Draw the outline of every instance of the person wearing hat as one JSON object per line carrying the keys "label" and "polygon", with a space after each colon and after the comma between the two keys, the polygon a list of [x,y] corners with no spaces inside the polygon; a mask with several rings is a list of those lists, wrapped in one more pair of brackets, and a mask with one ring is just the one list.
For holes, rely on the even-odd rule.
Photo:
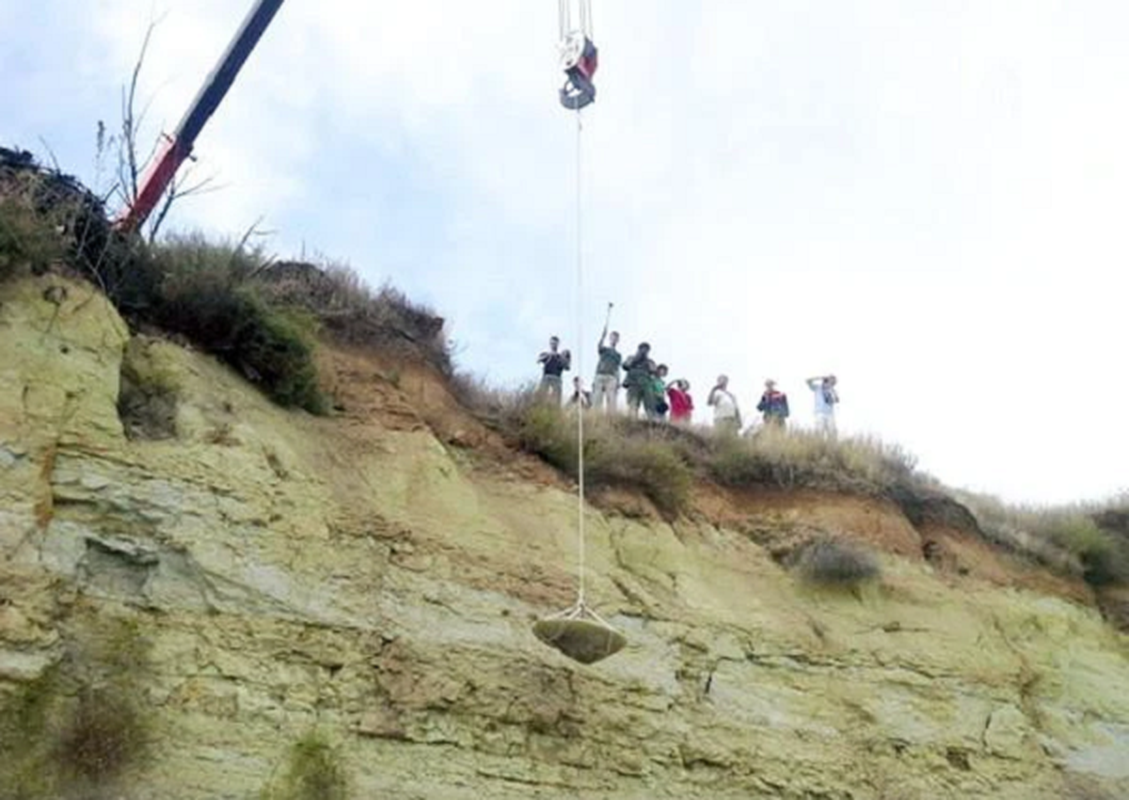
{"label": "person wearing hat", "polygon": [[764,424],[768,428],[773,428],[777,430],[784,430],[786,421],[790,413],[786,394],[776,389],[776,382],[770,379],[765,381],[765,390],[757,406],[757,410],[762,412]]}
{"label": "person wearing hat", "polygon": [[693,408],[693,400],[689,393],[690,383],[684,379],[675,379],[667,389],[667,395],[669,402],[669,417],[672,424],[685,425],[690,425]]}

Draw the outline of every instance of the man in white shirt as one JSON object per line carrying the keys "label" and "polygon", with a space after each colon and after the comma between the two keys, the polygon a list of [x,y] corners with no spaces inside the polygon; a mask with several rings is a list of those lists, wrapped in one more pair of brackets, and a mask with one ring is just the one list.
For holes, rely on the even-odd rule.
{"label": "man in white shirt", "polygon": [[727,388],[729,378],[725,375],[719,375],[716,384],[710,391],[707,402],[714,410],[714,426],[719,432],[730,435],[735,435],[739,433],[741,428],[741,417],[736,397]]}
{"label": "man in white shirt", "polygon": [[808,378],[806,382],[813,393],[815,402],[814,407],[816,430],[823,435],[834,437],[837,433],[835,419],[835,407],[839,402],[839,397],[836,390],[837,378],[833,375]]}

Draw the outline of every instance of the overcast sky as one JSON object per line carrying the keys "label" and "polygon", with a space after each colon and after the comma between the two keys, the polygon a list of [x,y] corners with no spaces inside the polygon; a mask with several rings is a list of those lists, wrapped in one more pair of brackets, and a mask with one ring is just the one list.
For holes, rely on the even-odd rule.
{"label": "overcast sky", "polygon": [[[556,103],[556,4],[549,0],[416,0],[412,3],[288,0],[199,142],[197,170],[215,175],[223,190],[181,205],[170,225],[236,236],[259,218],[276,233],[267,245],[281,255],[321,253],[350,263],[373,285],[389,280],[447,317],[464,366],[505,385],[536,376],[534,358],[552,332],[583,357],[586,380],[607,301],[628,346],[646,338],[675,376],[689,378],[705,421],[705,396],[716,374],[726,371],[747,411],[770,376],[789,392],[796,424],[810,423],[812,403],[802,378],[831,370],[840,376],[840,427],[902,444],[944,482],[1038,503],[1103,497],[1129,487],[1129,366],[1126,355],[1129,176],[1129,5],[1118,2],[754,2],[750,0],[594,0],[600,99],[584,117],[585,341],[578,347],[574,295],[575,119]],[[150,138],[173,128],[250,6],[252,0],[0,0],[0,144],[54,151],[62,166],[92,185],[108,185],[94,163],[96,122],[118,125],[120,93],[150,20],[159,19],[142,79]]]}

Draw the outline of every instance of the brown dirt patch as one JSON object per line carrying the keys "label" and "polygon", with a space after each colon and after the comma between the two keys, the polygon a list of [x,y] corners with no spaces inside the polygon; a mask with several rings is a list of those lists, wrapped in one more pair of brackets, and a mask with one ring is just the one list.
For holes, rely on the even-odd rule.
{"label": "brown dirt patch", "polygon": [[550,467],[513,449],[498,432],[490,429],[460,405],[448,389],[444,377],[429,365],[408,362],[399,357],[384,358],[372,351],[325,344],[319,354],[319,367],[324,387],[333,400],[335,414],[352,426],[376,426],[384,430],[405,431],[430,430],[445,444],[464,451],[469,455],[476,469],[543,485],[565,485],[563,479]]}
{"label": "brown dirt patch", "polygon": [[754,538],[765,537],[771,546],[785,545],[790,540],[805,540],[816,534],[828,534],[864,543],[879,551],[892,553],[909,558],[921,558],[921,538],[898,507],[888,501],[873,498],[839,495],[812,490],[776,490],[725,492],[719,489],[703,495],[704,505],[698,507],[709,515],[714,523],[741,530]]}
{"label": "brown dirt patch", "polygon": [[1024,560],[1018,556],[998,550],[982,539],[961,530],[934,524],[925,524],[920,528],[923,555],[940,573],[955,576],[965,576],[1001,586],[1020,588],[1090,605],[1094,603],[1093,591],[1082,581],[1054,574],[1042,567]]}

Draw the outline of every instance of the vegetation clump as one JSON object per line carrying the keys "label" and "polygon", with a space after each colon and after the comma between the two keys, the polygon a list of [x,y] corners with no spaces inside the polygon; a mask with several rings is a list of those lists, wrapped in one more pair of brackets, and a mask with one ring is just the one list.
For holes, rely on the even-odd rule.
{"label": "vegetation clump", "polygon": [[415,358],[433,367],[444,377],[452,378],[454,371],[449,344],[444,332],[444,320],[428,307],[411,301],[399,290],[387,284],[375,291],[366,286],[352,269],[330,261],[319,265],[306,262],[285,261],[270,265],[259,274],[257,286],[271,304],[300,308],[318,321],[323,331],[342,344],[367,347],[403,358]]}
{"label": "vegetation clump", "polygon": [[[675,514],[683,510],[688,502],[693,471],[657,429],[623,420],[617,421],[593,418],[585,428],[585,481],[591,487],[625,487],[641,491],[664,513]],[[519,398],[506,412],[503,424],[522,449],[538,456],[570,477],[578,478],[579,442],[575,417],[551,406],[536,402],[528,392]]]}
{"label": "vegetation clump", "polygon": [[807,431],[795,431],[784,434],[766,431],[752,438],[712,437],[704,466],[708,474],[720,484],[736,488],[752,486],[774,486],[784,488],[806,488],[880,496],[893,492],[900,487],[920,485],[924,479],[916,471],[916,460],[899,447],[885,444],[874,438],[831,438]]}
{"label": "vegetation clump", "polygon": [[157,341],[144,337],[134,337],[127,346],[122,361],[118,402],[118,411],[126,436],[131,439],[142,440],[156,440],[172,438],[176,436],[176,413],[180,390],[179,382],[174,374],[155,359],[152,350]]}
{"label": "vegetation clump", "polygon": [[292,745],[287,756],[286,768],[281,778],[270,783],[260,794],[260,800],[345,800],[349,796],[347,776],[337,751],[324,737],[312,730]]}
{"label": "vegetation clump", "polygon": [[845,590],[852,590],[878,579],[881,575],[880,566],[874,554],[861,546],[840,539],[825,537],[810,542],[798,551],[795,557],[795,570],[802,580],[815,586]]}
{"label": "vegetation clump", "polygon": [[0,197],[0,281],[17,277],[24,269],[29,269],[34,273],[41,273],[64,256],[64,249],[62,240],[49,221],[21,200],[11,197]]}
{"label": "vegetation clump", "polygon": [[1094,588],[1129,584],[1129,535],[1118,524],[1129,511],[1129,495],[1103,503],[1079,504],[1057,507],[1012,506],[990,496],[962,493],[958,496],[973,511],[985,536],[995,544],[1060,572],[1080,577]]}
{"label": "vegetation clump", "polygon": [[63,660],[0,701],[0,753],[0,797],[27,800],[65,796],[86,796],[111,786],[123,773],[144,763],[149,747],[151,714],[137,685],[149,669],[148,646],[133,623],[121,620],[99,621],[68,639]]}
{"label": "vegetation clump", "polygon": [[[612,418],[590,415],[586,424],[585,447],[586,477],[591,486],[612,485],[639,488],[663,510],[672,513],[684,510],[693,478],[698,475],[730,488],[805,488],[896,499],[930,489],[930,480],[916,471],[914,459],[904,451],[869,438],[833,439],[806,432],[740,437],[717,436],[708,431],[620,417]],[[536,455],[571,477],[576,477],[579,446],[574,415],[536,401],[536,395],[528,389],[506,397],[462,376],[456,377],[459,398],[472,403],[483,419],[509,436],[523,449]]]}

